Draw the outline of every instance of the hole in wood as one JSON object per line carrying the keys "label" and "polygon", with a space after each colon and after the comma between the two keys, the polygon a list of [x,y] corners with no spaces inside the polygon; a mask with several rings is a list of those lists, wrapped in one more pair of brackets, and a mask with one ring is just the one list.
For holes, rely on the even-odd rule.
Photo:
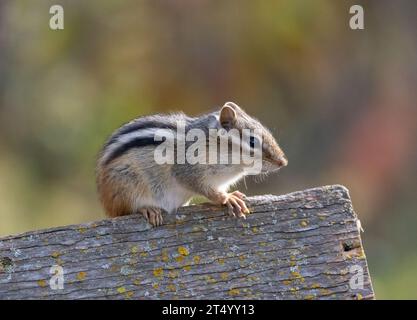
{"label": "hole in wood", "polygon": [[344,241],[346,242],[342,242],[343,251],[346,252],[347,252],[360,247],[360,243],[357,241]]}

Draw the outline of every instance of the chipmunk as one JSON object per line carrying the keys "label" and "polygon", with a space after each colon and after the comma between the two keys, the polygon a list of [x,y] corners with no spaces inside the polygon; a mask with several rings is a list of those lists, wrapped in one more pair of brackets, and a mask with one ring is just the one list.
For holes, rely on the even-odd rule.
{"label": "chipmunk", "polygon": [[[97,187],[100,199],[108,216],[114,217],[136,213],[141,213],[152,226],[160,226],[163,222],[162,212],[175,213],[178,208],[187,204],[192,197],[198,195],[204,196],[216,204],[225,205],[230,215],[244,218],[249,211],[244,200],[246,196],[239,191],[228,193],[228,189],[246,175],[247,164],[241,163],[236,164],[232,163],[197,164],[184,163],[158,164],[155,158],[155,151],[162,142],[155,139],[155,133],[162,130],[175,136],[178,122],[185,123],[185,133],[197,128],[210,135],[210,129],[222,130],[227,132],[232,129],[242,132],[244,128],[259,132],[258,136],[251,135],[248,143],[243,146],[253,150],[255,142],[261,141],[260,146],[262,153],[262,173],[269,173],[287,165],[288,162],[283,152],[270,132],[257,120],[248,115],[243,109],[233,102],[228,102],[218,111],[193,118],[182,113],[165,115],[162,114],[140,117],[122,126],[113,133],[104,145],[98,157],[96,170],[97,180]],[[203,140],[207,145],[209,140]],[[189,147],[189,142],[184,145]]]}

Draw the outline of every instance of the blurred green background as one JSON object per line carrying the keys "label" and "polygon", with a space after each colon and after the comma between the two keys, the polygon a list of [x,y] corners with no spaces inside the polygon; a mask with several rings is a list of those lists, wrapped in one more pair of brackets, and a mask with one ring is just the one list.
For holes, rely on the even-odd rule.
{"label": "blurred green background", "polygon": [[[239,187],[248,194],[274,193],[279,194],[321,185],[338,183],[347,186],[365,230],[363,237],[377,298],[417,298],[417,105],[417,2],[413,0],[387,1],[334,1],[330,0],[242,1],[174,0],[168,1],[64,0],[1,0],[0,8],[0,236],[30,230],[101,219],[104,215],[96,196],[94,170],[96,155],[107,136],[122,123],[144,114],[182,110],[191,115],[209,111],[230,100],[236,102],[271,128],[289,157],[289,166],[260,184],[250,183]],[[65,9],[65,29],[60,31],[49,30],[49,6],[59,3]],[[349,6],[360,3],[365,8],[365,30],[350,30],[349,25]]]}

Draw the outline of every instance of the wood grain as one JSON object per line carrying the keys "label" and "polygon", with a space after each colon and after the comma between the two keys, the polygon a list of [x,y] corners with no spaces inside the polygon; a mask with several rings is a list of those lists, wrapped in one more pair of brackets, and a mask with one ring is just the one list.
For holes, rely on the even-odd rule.
{"label": "wood grain", "polygon": [[[296,192],[280,196],[267,195],[248,198],[247,202],[252,212],[246,220],[227,217],[225,208],[209,204],[198,205],[181,208],[176,215],[164,216],[165,224],[161,227],[153,228],[137,215],[104,220],[90,223],[30,232],[19,235],[0,238],[0,299],[277,299],[373,299],[374,295],[355,214],[346,187],[333,185]],[[54,289],[50,288],[51,269],[54,265],[63,266],[64,289]],[[363,289],[356,281],[363,271]]]}

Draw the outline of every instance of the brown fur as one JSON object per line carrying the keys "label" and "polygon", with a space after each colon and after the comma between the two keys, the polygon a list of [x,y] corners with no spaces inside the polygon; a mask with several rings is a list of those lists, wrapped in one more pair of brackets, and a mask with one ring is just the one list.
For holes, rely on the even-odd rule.
{"label": "brown fur", "polygon": [[[125,215],[133,213],[132,203],[137,196],[151,196],[151,192],[148,187],[147,181],[143,180],[144,174],[144,170],[140,162],[135,159],[134,158],[133,152],[129,152],[116,159],[110,163],[104,166],[98,166],[97,182],[99,195],[108,216],[113,217]],[[123,167],[128,168],[128,175],[122,175],[115,170],[118,168],[122,168]]]}

